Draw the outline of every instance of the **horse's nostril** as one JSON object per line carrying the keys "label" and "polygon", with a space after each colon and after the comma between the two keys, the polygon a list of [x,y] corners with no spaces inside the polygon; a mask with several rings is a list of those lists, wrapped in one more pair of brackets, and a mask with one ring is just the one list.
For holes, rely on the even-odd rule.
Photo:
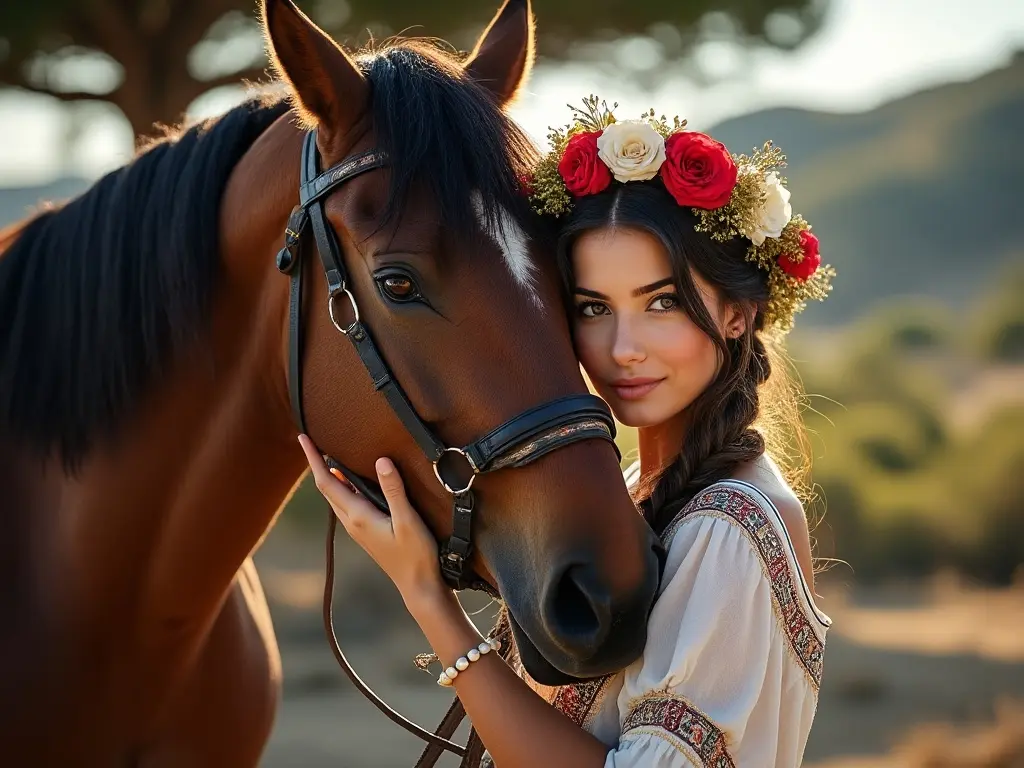
{"label": "horse's nostril", "polygon": [[610,600],[606,590],[599,582],[592,567],[585,565],[574,565],[565,569],[552,587],[544,610],[546,622],[552,635],[569,651],[585,655],[596,651],[607,637],[611,622]]}

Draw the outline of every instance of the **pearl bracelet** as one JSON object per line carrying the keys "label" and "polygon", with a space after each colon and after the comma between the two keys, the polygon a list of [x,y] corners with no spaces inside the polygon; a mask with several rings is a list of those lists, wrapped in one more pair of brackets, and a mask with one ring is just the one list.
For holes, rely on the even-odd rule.
{"label": "pearl bracelet", "polygon": [[498,651],[501,647],[500,641],[496,639],[491,639],[480,643],[477,647],[469,650],[466,655],[458,658],[452,666],[441,672],[437,681],[438,685],[445,687],[452,686],[455,678],[469,667],[471,663],[476,661],[493,650]]}

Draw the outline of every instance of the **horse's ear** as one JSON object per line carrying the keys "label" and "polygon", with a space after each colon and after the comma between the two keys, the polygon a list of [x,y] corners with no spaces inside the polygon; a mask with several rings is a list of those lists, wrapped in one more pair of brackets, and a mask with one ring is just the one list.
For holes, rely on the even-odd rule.
{"label": "horse's ear", "polygon": [[279,76],[291,85],[297,113],[308,128],[317,127],[322,139],[328,143],[344,138],[368,107],[370,89],[369,84],[358,68],[341,47],[319,28],[290,0],[261,0],[263,23],[271,65]]}
{"label": "horse's ear", "polygon": [[482,35],[464,66],[469,75],[494,93],[503,106],[513,100],[528,79],[533,66],[535,51],[534,35],[535,21],[531,8],[530,0],[505,0],[504,4]]}

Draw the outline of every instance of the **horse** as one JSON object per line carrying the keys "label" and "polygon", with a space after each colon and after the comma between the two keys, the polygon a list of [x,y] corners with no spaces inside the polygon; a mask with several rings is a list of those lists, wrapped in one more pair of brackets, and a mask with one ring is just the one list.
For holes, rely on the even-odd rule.
{"label": "horse", "polygon": [[[448,445],[462,445],[530,408],[588,392],[573,351],[555,267],[553,237],[528,214],[518,178],[536,157],[531,143],[505,113],[533,67],[534,18],[528,0],[506,0],[469,55],[458,57],[424,41],[400,40],[351,56],[288,0],[262,0],[261,17],[269,53],[288,97],[250,100],[213,120],[169,131],[74,200],[37,213],[0,234],[0,651],[7,662],[0,693],[3,763],[13,765],[254,767],[270,734],[280,693],[281,665],[268,607],[251,557],[306,471],[290,400],[289,287],[277,264],[300,188],[300,157],[310,135],[325,168],[375,148],[388,162],[339,186],[320,201],[349,278],[345,288],[419,418]],[[658,545],[625,489],[610,442],[593,439],[568,444],[524,466],[481,475],[473,490],[479,503],[469,566],[503,596],[524,666],[540,682],[597,677],[639,657],[658,582]],[[372,477],[376,457],[393,457],[419,510],[440,541],[452,535],[452,500],[364,368],[333,317],[329,279],[304,263],[307,287],[295,313],[306,342],[298,363],[305,426],[318,447],[360,476]]]}

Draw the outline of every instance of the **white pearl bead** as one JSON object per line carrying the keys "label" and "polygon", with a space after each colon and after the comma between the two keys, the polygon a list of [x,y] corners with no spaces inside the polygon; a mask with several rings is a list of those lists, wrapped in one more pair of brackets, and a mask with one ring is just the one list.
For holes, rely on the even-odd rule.
{"label": "white pearl bead", "polygon": [[438,685],[445,687],[452,686],[452,681],[443,671],[439,676],[438,681]]}
{"label": "white pearl bead", "polygon": [[455,661],[455,666],[458,671],[463,671],[468,668],[470,663],[466,657],[461,657]]}
{"label": "white pearl bead", "polygon": [[480,653],[484,655],[488,653],[492,650],[490,644],[486,642],[483,642],[478,645],[478,649]]}
{"label": "white pearl bead", "polygon": [[475,662],[479,660],[481,656],[481,651],[477,648],[473,648],[468,651],[466,657],[469,662]]}
{"label": "white pearl bead", "polygon": [[457,677],[459,673],[457,669],[453,667],[450,667],[445,670],[446,675],[453,680]]}
{"label": "white pearl bead", "polygon": [[489,641],[490,646],[493,650],[497,651],[501,649],[501,644],[500,640],[493,639]]}

